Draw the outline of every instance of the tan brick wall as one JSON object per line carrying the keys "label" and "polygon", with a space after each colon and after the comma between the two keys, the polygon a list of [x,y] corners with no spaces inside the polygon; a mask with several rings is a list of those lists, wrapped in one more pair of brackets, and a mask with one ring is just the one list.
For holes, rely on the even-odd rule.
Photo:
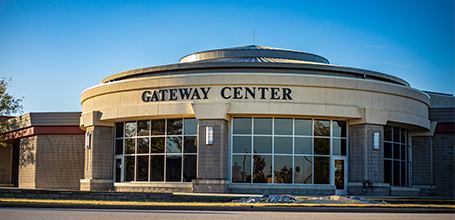
{"label": "tan brick wall", "polygon": [[80,179],[83,178],[84,160],[84,135],[37,135],[36,164],[36,188],[51,189],[70,189],[79,190],[80,183]]}
{"label": "tan brick wall", "polygon": [[0,146],[0,184],[11,184],[12,172],[12,163],[13,149],[12,144],[10,144],[6,147],[4,147]]}
{"label": "tan brick wall", "polygon": [[19,161],[19,166],[18,187],[21,188],[32,188],[32,189],[36,187],[35,177],[36,163],[36,146],[37,138],[35,135],[30,137],[23,138],[20,140]]}

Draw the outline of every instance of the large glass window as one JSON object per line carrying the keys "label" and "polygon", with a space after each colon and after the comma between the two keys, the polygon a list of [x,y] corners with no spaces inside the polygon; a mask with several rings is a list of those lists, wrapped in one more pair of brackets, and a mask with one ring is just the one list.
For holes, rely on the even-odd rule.
{"label": "large glass window", "polygon": [[191,180],[196,178],[197,150],[197,119],[154,119],[150,120],[131,121],[116,123],[115,152],[117,162],[123,161],[124,168],[121,174],[115,174],[118,177],[123,175],[123,178],[116,178],[116,181],[136,182],[153,182],[158,181],[163,182],[191,182]]}
{"label": "large glass window", "polygon": [[384,182],[388,183],[392,186],[400,186],[404,187],[409,186],[409,163],[407,130],[403,128],[392,126],[384,126]]}
{"label": "large glass window", "polygon": [[331,180],[330,170],[330,163],[331,159],[334,155],[341,156],[347,156],[347,121],[290,118],[245,118],[235,117],[232,121],[232,173],[232,183],[254,183],[277,184],[330,184]]}

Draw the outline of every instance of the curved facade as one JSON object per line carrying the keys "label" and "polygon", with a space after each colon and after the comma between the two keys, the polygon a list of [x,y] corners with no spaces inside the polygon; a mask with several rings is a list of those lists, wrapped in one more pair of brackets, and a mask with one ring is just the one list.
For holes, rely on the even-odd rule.
{"label": "curved facade", "polygon": [[432,130],[429,118],[430,97],[426,94],[413,88],[405,81],[391,75],[365,70],[332,65],[326,58],[308,53],[253,45],[249,46],[201,52],[183,57],[178,64],[138,69],[112,75],[104,79],[101,84],[83,91],[81,97],[82,113],[80,125],[90,136],[90,146],[86,149],[85,168],[85,179],[81,179],[81,190],[114,188],[119,191],[248,192],[328,194],[366,193],[370,186],[374,195],[385,195],[418,192],[412,182],[412,133],[424,133]]}

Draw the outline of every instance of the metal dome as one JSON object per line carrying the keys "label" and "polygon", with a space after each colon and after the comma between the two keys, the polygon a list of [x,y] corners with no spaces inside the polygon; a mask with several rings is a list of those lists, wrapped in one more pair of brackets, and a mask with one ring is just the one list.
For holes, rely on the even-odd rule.
{"label": "metal dome", "polygon": [[321,56],[309,53],[299,51],[276,48],[253,45],[248,45],[250,46],[236,47],[216,50],[212,50],[195,53],[186,56],[180,59],[179,63],[200,62],[259,62],[282,63],[296,63],[309,62],[329,64],[329,61],[325,58]]}

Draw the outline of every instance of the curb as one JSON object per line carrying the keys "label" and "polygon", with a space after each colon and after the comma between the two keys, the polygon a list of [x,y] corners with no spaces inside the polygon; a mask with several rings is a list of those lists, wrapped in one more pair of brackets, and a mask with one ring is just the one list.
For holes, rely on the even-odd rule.
{"label": "curb", "polygon": [[160,206],[122,205],[103,205],[81,204],[71,204],[57,203],[53,204],[33,203],[16,203],[0,202],[0,208],[40,208],[44,209],[48,208],[77,209],[112,209],[135,210],[174,210],[197,211],[246,211],[269,212],[341,212],[364,213],[443,213],[451,213],[455,214],[455,209],[442,209],[420,208],[395,208],[353,207],[272,207],[250,206]]}

